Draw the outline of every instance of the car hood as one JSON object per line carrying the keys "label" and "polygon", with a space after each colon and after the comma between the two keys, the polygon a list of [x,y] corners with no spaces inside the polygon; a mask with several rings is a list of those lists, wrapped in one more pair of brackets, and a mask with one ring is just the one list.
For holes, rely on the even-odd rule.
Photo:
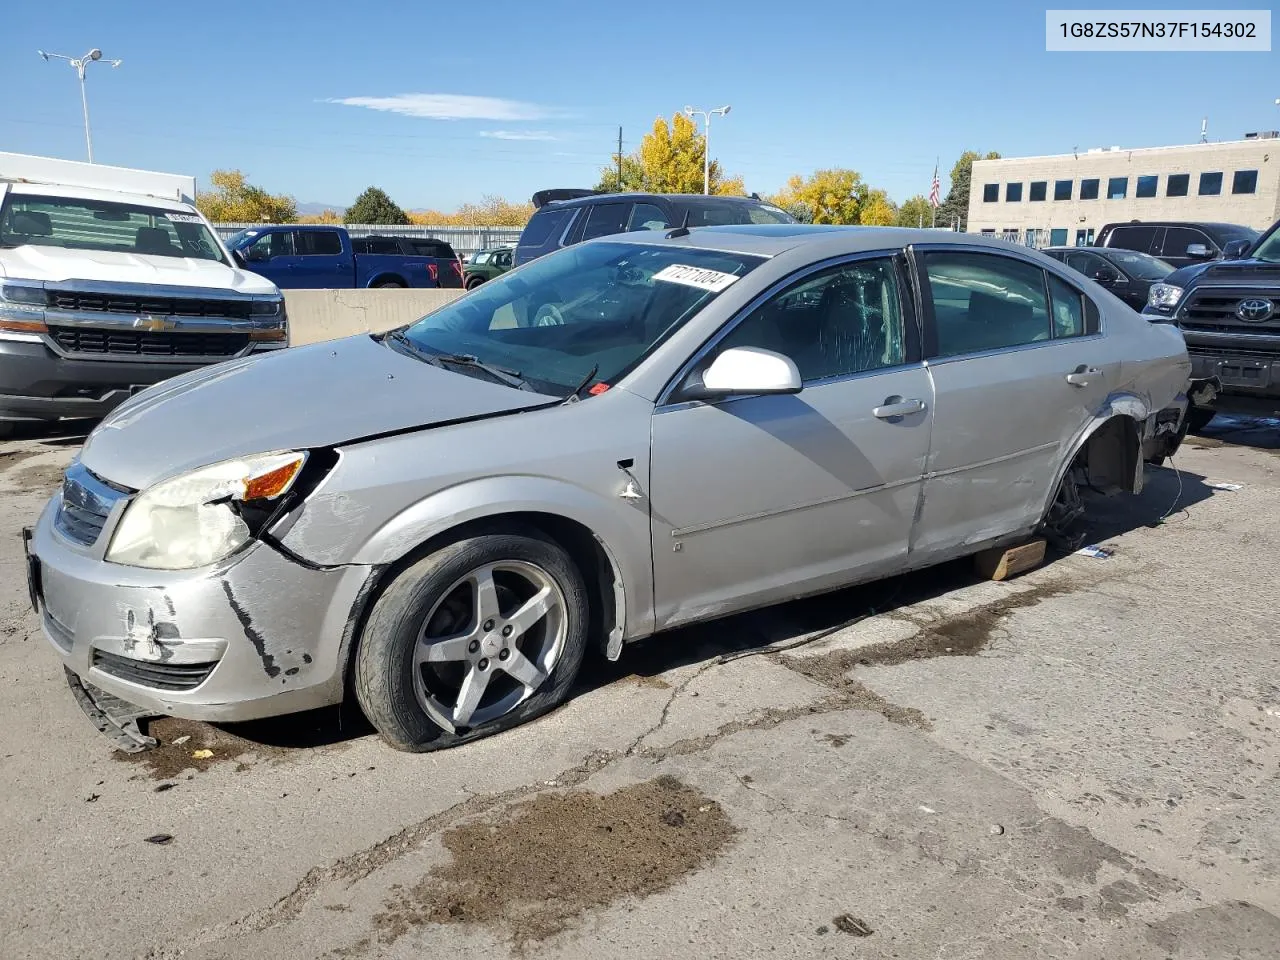
{"label": "car hood", "polygon": [[81,462],[96,474],[115,484],[139,490],[198,467],[238,457],[281,450],[324,448],[377,435],[523,410],[559,400],[442,369],[395,351],[367,334],[218,364],[185,374],[146,390],[117,408],[91,433],[82,450]]}
{"label": "car hood", "polygon": [[81,250],[47,246],[26,245],[0,251],[0,275],[10,279],[23,279],[56,283],[77,280],[223,289],[248,294],[276,294],[278,289],[271,282],[257,275],[215,261],[193,258],[146,255],[129,252]]}
{"label": "car hood", "polygon": [[1235,285],[1245,283],[1275,284],[1280,285],[1280,264],[1251,258],[1245,259],[1192,264],[1178,269],[1161,281],[1168,284],[1185,287],[1194,282],[1198,285]]}

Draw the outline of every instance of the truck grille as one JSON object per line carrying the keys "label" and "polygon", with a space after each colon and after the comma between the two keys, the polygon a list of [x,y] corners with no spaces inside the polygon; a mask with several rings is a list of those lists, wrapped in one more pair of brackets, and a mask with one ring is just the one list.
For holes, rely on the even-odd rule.
{"label": "truck grille", "polygon": [[[1179,315],[1179,324],[1185,330],[1224,333],[1247,333],[1257,335],[1280,335],[1280,299],[1268,291],[1261,292],[1247,289],[1236,290],[1217,288],[1209,288],[1202,291],[1193,291]],[[1237,314],[1237,308],[1242,301],[1251,299],[1270,300],[1275,311],[1273,317],[1263,322],[1253,322],[1242,320]]]}
{"label": "truck grille", "polygon": [[205,681],[216,666],[217,662],[189,664],[177,664],[137,660],[106,652],[95,648],[92,654],[91,667],[122,680],[163,690],[184,691],[193,689]]}
{"label": "truck grille", "polygon": [[50,289],[47,293],[47,304],[50,309],[57,310],[119,314],[171,316],[183,317],[249,319],[251,308],[250,301],[190,298],[147,297],[143,298],[128,295],[95,293]]}
{"label": "truck grille", "polygon": [[127,493],[99,479],[78,462],[74,462],[68,469],[64,477],[61,502],[54,521],[55,527],[67,538],[86,547],[93,546],[97,541],[113,508]]}
{"label": "truck grille", "polygon": [[50,333],[61,348],[69,353],[78,354],[119,355],[157,357],[227,357],[235,355],[249,344],[248,334],[174,333],[50,326]]}

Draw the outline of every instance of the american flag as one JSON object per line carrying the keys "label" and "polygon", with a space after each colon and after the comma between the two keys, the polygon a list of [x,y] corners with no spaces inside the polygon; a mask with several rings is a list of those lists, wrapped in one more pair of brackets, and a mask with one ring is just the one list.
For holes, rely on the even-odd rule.
{"label": "american flag", "polygon": [[940,182],[938,174],[938,168],[935,164],[935,170],[932,181],[929,199],[930,204],[935,208],[940,207]]}

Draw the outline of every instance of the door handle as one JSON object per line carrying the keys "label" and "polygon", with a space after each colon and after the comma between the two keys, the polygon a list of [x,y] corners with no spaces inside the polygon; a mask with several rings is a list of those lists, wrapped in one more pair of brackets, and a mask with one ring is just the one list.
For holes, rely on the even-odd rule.
{"label": "door handle", "polygon": [[891,396],[886,399],[883,405],[873,408],[872,412],[875,417],[881,419],[894,419],[917,413],[923,412],[926,408],[925,402],[919,399],[904,399],[899,396]]}
{"label": "door handle", "polygon": [[1101,375],[1101,371],[1095,368],[1082,366],[1075,371],[1066,375],[1066,381],[1073,386],[1083,387],[1088,385],[1093,377]]}

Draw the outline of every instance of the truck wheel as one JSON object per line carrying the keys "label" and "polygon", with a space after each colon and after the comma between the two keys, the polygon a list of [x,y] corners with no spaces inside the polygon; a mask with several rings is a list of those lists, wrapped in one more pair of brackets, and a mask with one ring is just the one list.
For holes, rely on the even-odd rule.
{"label": "truck wheel", "polygon": [[386,280],[381,280],[372,285],[376,289],[383,288],[404,288],[405,284],[393,279],[388,279]]}
{"label": "truck wheel", "polygon": [[1188,431],[1192,433],[1199,433],[1209,425],[1216,415],[1216,411],[1212,408],[1192,406],[1187,413]]}
{"label": "truck wheel", "polygon": [[477,534],[439,549],[402,572],[375,603],[363,632],[354,665],[354,689],[363,711],[385,740],[396,749],[419,752],[442,749],[505,730],[545,713],[565,700],[576,677],[586,648],[589,612],[585,582],[565,549],[531,530]]}
{"label": "truck wheel", "polygon": [[465,284],[465,288],[469,290],[473,289],[485,282],[484,278],[479,276],[473,276],[468,278]]}

